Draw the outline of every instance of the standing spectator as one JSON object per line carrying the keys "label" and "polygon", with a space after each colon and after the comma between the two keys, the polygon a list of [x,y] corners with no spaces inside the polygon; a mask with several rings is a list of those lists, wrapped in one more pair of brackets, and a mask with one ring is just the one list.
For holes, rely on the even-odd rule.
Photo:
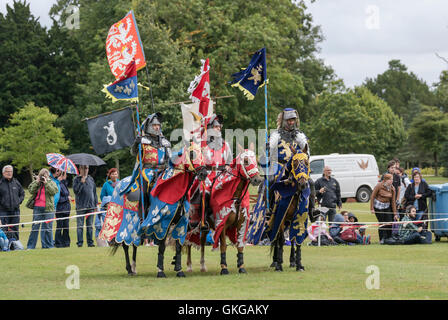
{"label": "standing spectator", "polygon": [[[378,183],[374,189],[372,193],[370,205],[371,213],[376,215],[377,218],[380,223],[384,223],[391,222],[395,220],[398,221],[398,216],[395,203],[395,189],[392,184],[393,182],[393,178],[392,174],[387,173],[383,175],[383,180]],[[378,229],[380,244],[384,244],[384,240],[392,236],[392,228],[389,226],[383,226]]]}
{"label": "standing spectator", "polygon": [[412,179],[413,181],[407,188],[404,196],[406,200],[406,206],[413,205],[416,209],[416,219],[421,220],[424,214],[427,210],[427,198],[432,196],[432,192],[429,188],[428,184],[422,180],[422,174],[418,171],[414,171],[412,175]]}
{"label": "standing spectator", "polygon": [[[107,205],[110,201],[116,185],[119,181],[119,174],[117,168],[111,168],[107,174],[107,179],[103,186],[101,190],[100,196],[101,202],[101,210],[107,210]],[[106,215],[104,211],[103,213],[96,215],[95,226],[96,231],[95,236],[97,239],[100,232]],[[98,238],[97,242],[98,245]]]}
{"label": "standing spectator", "polygon": [[[411,183],[408,177],[404,171],[404,169],[399,167],[398,170],[396,167],[396,171],[400,178],[400,193],[398,196],[398,200],[399,208],[401,212],[404,212],[406,207],[404,204],[405,198],[404,199],[405,192],[407,188]],[[400,219],[401,217],[403,215],[400,215]]]}
{"label": "standing spectator", "polygon": [[20,213],[20,204],[23,202],[25,195],[23,188],[17,179],[13,178],[13,167],[10,165],[5,165],[2,170],[2,177],[0,180],[0,220],[3,225],[18,224],[4,229],[4,230],[9,238],[14,238],[19,241],[19,233]]}
{"label": "standing spectator", "polygon": [[[28,189],[31,195],[31,196],[26,205],[28,208],[33,209],[33,222],[43,221],[54,218],[54,213],[55,209],[54,204],[54,195],[58,192],[58,188],[55,182],[50,177],[50,173],[48,169],[42,168],[33,182],[29,185]],[[32,228],[27,245],[27,249],[34,249],[37,242],[39,230],[41,229],[41,238],[42,248],[54,248],[52,232],[50,223],[39,223],[33,223]]]}
{"label": "standing spectator", "polygon": [[60,184],[60,193],[59,200],[57,204],[56,213],[56,218],[62,218],[62,220],[56,220],[57,225],[55,233],[55,245],[57,248],[70,247],[69,224],[69,219],[71,208],[71,203],[70,203],[72,199],[68,188],[68,184],[66,178],[66,174],[67,173],[63,172],[59,175],[58,180]]}
{"label": "standing spectator", "polygon": [[332,222],[336,213],[336,205],[340,210],[342,207],[342,203],[339,184],[337,180],[331,177],[332,170],[329,166],[325,166],[322,177],[318,179],[315,183],[315,187],[317,199],[321,206],[329,209],[326,214],[328,217],[328,221]]}
{"label": "standing spectator", "polygon": [[[98,199],[97,200],[96,186],[93,178],[88,174],[89,170],[89,166],[83,165],[79,166],[80,175],[76,176],[73,182],[73,189],[75,194],[76,208],[77,215],[85,215],[93,212],[97,209]],[[84,220],[86,225],[86,238],[88,247],[93,247],[95,246],[93,241],[92,234],[93,227],[92,227],[94,216],[92,215],[82,216],[77,218],[77,246],[82,248],[83,240]]]}
{"label": "standing spectator", "polygon": [[395,205],[396,208],[398,205],[397,200],[398,202],[398,196],[400,192],[400,187],[401,183],[400,178],[396,172],[396,162],[393,160],[392,160],[388,162],[387,171],[382,177],[381,180],[382,182],[384,179],[384,175],[388,173],[392,175],[393,179],[392,185],[394,186],[395,190],[395,197],[394,199]]}

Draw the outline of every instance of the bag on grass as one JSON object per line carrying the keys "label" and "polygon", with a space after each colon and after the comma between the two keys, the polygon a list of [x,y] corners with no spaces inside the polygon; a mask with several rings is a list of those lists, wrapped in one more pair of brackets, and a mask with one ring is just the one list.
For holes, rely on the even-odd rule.
{"label": "bag on grass", "polygon": [[343,240],[349,242],[357,242],[357,238],[355,228],[349,228],[341,232],[340,237]]}

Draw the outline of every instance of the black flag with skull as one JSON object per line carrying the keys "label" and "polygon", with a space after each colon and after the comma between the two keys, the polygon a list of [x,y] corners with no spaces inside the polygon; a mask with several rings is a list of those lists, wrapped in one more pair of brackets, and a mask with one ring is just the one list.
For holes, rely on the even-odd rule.
{"label": "black flag with skull", "polygon": [[135,137],[135,129],[132,116],[132,108],[127,108],[122,110],[117,111],[107,114],[98,116],[87,120],[88,129],[92,145],[96,153],[100,155],[131,146],[133,144]]}

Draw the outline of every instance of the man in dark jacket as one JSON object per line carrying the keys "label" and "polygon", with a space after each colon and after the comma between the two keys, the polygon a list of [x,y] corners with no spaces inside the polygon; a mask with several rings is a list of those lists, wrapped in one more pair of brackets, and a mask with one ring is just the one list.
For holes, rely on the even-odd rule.
{"label": "man in dark jacket", "polygon": [[336,205],[340,210],[342,207],[342,203],[340,191],[340,186],[337,180],[331,177],[331,173],[332,171],[330,167],[326,166],[324,168],[323,176],[316,181],[315,186],[316,193],[318,201],[322,207],[329,208],[325,215],[328,216],[328,221],[332,222],[336,213]]}
{"label": "man in dark jacket", "polygon": [[[2,225],[15,224],[20,224],[20,204],[23,202],[25,195],[23,188],[17,179],[13,178],[13,168],[11,165],[3,166],[2,173],[2,177],[0,180],[0,214]],[[8,238],[14,238],[19,241],[19,225],[14,226],[3,229]]]}
{"label": "man in dark jacket", "polygon": [[[73,182],[73,190],[75,194],[76,207],[77,215],[84,215],[96,211],[98,202],[95,181],[89,174],[88,176],[89,167],[81,165],[79,168],[80,175],[76,176]],[[93,237],[92,239],[94,215],[89,215],[85,217],[77,217],[77,243],[78,247],[82,247],[83,243],[83,238],[84,220],[86,223],[86,236],[88,247],[94,247]]]}

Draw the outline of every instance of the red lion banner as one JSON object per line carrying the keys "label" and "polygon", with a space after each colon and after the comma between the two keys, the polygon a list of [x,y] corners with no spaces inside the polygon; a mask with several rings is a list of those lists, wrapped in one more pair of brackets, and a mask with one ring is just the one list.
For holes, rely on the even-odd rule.
{"label": "red lion banner", "polygon": [[116,78],[120,77],[125,70],[127,65],[133,60],[135,59],[136,67],[137,71],[146,66],[146,63],[144,53],[136,21],[132,9],[125,17],[118,22],[112,25],[109,30],[106,42],[106,50],[108,62],[112,72]]}

